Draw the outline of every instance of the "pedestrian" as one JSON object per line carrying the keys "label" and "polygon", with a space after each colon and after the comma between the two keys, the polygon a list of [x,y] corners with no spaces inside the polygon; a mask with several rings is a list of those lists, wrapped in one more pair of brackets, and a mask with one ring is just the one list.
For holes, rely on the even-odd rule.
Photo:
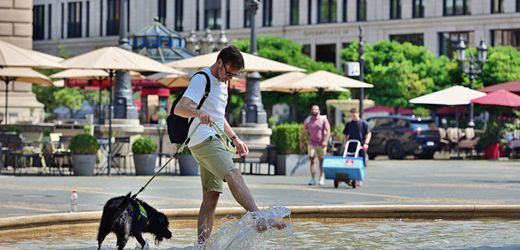
{"label": "pedestrian", "polygon": [[307,152],[310,162],[311,179],[307,185],[316,185],[316,181],[315,177],[316,173],[316,163],[315,158],[317,157],[320,171],[319,180],[319,185],[324,185],[323,159],[327,151],[327,147],[330,135],[330,125],[327,118],[321,115],[319,106],[313,105],[310,112],[310,116],[305,119],[303,129],[300,138],[300,147],[303,152],[304,148],[304,140],[306,136],[308,137]]}
{"label": "pedestrian", "polygon": [[[358,156],[362,158],[365,166],[366,166],[366,151],[368,150],[371,137],[371,132],[366,121],[362,120],[359,115],[359,113],[355,107],[350,110],[351,117],[351,121],[347,122],[343,131],[344,136],[342,145],[345,145],[347,140],[358,140],[361,144],[361,148]],[[349,148],[347,152],[355,152],[356,148]],[[360,181],[356,183],[360,183],[358,184],[361,185],[361,181]],[[350,146],[355,146],[354,144]]]}
{"label": "pedestrian", "polygon": [[[201,124],[192,135],[189,141],[188,146],[194,157],[200,165],[200,176],[202,184],[203,196],[198,218],[198,244],[203,245],[210,236],[213,225],[215,211],[219,197],[223,190],[223,181],[226,181],[231,192],[236,201],[245,209],[257,215],[261,214],[240,172],[236,167],[229,152],[217,137],[217,133],[211,124],[220,128],[232,141],[236,146],[237,154],[244,157],[249,151],[247,145],[237,136],[225,118],[225,110],[228,98],[228,88],[227,83],[244,68],[244,60],[240,51],[235,46],[228,46],[219,53],[216,61],[211,67],[200,70],[209,75],[210,83],[210,92],[201,108],[197,110],[197,106],[204,94],[207,80],[203,74],[197,74],[192,78],[188,87],[183,96],[175,107],[174,113],[179,116],[194,119],[189,129],[189,134],[194,130],[197,124]],[[257,231],[264,231],[271,227],[281,229],[286,227],[285,223],[259,216]]]}

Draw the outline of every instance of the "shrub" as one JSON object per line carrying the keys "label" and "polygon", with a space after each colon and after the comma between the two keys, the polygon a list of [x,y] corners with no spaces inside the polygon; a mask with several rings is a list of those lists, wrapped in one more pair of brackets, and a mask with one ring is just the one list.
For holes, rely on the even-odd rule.
{"label": "shrub", "polygon": [[156,152],[157,146],[152,140],[150,137],[145,136],[141,136],[134,141],[132,145],[132,152],[135,154],[152,154]]}
{"label": "shrub", "polygon": [[274,128],[271,138],[272,143],[276,146],[276,150],[278,154],[296,154],[300,153],[300,148],[299,146],[301,130],[303,129],[303,124],[280,124]]}
{"label": "shrub", "polygon": [[72,154],[96,154],[100,146],[97,141],[95,137],[89,134],[80,134],[73,136],[70,142],[69,148]]}

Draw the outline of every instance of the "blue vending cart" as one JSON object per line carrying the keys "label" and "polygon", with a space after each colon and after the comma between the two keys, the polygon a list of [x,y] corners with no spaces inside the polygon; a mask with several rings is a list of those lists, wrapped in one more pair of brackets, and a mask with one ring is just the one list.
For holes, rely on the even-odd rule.
{"label": "blue vending cart", "polygon": [[[337,188],[340,181],[345,181],[348,186],[349,182],[353,188],[356,188],[356,182],[364,180],[365,171],[364,160],[362,157],[359,157],[359,152],[361,149],[361,143],[357,140],[350,140],[346,142],[344,151],[343,156],[328,156],[324,157],[323,166],[324,173],[326,179],[330,179],[334,180],[334,187]],[[354,143],[356,146],[355,152],[348,152],[349,147],[351,143]]]}

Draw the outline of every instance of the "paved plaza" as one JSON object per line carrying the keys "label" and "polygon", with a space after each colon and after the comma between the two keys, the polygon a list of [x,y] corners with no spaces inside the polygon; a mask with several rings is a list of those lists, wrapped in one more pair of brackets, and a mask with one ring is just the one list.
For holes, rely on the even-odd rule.
{"label": "paved plaza", "polygon": [[[430,204],[434,205],[447,204],[520,204],[520,162],[516,161],[407,160],[403,161],[376,160],[370,161],[363,187],[354,190],[342,183],[339,188],[335,189],[331,180],[327,180],[325,186],[307,186],[308,177],[299,177],[245,175],[246,181],[259,205],[264,206],[279,204],[287,206],[338,205],[371,205]],[[150,177],[113,176],[76,177],[72,176],[22,176],[2,175],[0,179],[0,214],[2,218],[15,216],[65,212],[69,209],[71,191],[73,187],[77,188],[79,196],[79,211],[100,211],[107,200],[112,197],[125,194],[130,191],[136,192]],[[139,197],[157,208],[199,208],[201,200],[200,180],[198,176],[160,176],[154,180]],[[238,207],[227,186],[219,203],[219,207]]]}

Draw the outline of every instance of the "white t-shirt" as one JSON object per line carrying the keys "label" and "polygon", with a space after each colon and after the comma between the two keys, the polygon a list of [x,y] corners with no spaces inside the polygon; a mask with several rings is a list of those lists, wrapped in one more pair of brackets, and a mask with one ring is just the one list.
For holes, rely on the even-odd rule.
{"label": "white t-shirt", "polygon": [[[208,74],[210,81],[210,91],[208,96],[201,107],[201,111],[205,112],[211,116],[214,123],[224,131],[225,108],[226,109],[228,95],[227,84],[218,80],[211,72],[209,68],[205,68],[201,70]],[[188,87],[183,96],[190,99],[198,105],[205,92],[206,80],[205,76],[201,74],[197,74],[192,78]],[[202,123],[192,136],[188,144],[188,148],[194,146],[202,142],[210,136],[216,135],[215,129]],[[193,121],[189,128],[188,135],[192,132],[196,125],[200,123],[200,120],[197,116]]]}

